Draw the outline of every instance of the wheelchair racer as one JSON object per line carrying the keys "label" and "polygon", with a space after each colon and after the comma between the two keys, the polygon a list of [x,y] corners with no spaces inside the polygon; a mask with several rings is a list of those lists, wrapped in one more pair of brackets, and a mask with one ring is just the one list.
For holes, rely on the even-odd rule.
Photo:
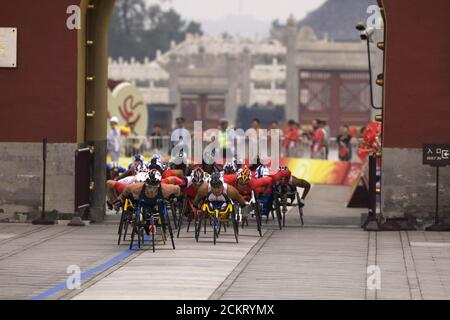
{"label": "wheelchair racer", "polygon": [[167,199],[168,201],[174,197],[179,197],[181,194],[181,190],[179,186],[170,184],[166,184],[162,183],[162,176],[160,172],[156,169],[152,169],[148,174],[148,178],[143,182],[138,182],[126,186],[123,191],[116,200],[115,205],[119,205],[128,197],[132,196],[136,199],[140,200],[143,206],[150,208],[152,208],[159,204],[159,200]]}
{"label": "wheelchair racer", "polygon": [[219,173],[213,173],[210,178],[208,183],[205,183],[200,186],[197,192],[197,194],[193,202],[194,206],[198,208],[200,204],[206,202],[212,204],[217,209],[223,209],[231,200],[237,203],[243,207],[247,205],[247,202],[233,186],[229,185],[223,181]]}

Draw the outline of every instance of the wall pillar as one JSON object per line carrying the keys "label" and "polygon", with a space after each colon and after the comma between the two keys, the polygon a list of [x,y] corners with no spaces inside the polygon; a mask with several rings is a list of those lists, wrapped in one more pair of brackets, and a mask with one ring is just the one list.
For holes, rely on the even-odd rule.
{"label": "wall pillar", "polygon": [[299,78],[298,69],[296,63],[296,59],[297,49],[296,45],[297,33],[296,21],[291,17],[288,21],[285,32],[287,53],[286,58],[287,75],[286,82],[286,116],[288,120],[291,119],[298,121],[299,119]]}

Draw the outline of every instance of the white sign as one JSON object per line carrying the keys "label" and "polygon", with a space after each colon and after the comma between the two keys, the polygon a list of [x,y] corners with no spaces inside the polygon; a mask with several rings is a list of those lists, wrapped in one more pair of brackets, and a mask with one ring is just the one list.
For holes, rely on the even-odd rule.
{"label": "white sign", "polygon": [[126,82],[123,82],[115,87],[112,92],[108,89],[108,123],[110,118],[114,116],[119,119],[119,126],[124,126],[129,128],[133,128],[134,132],[139,136],[143,136],[147,135],[148,123],[148,113],[146,101],[138,88],[131,84]]}
{"label": "white sign", "polygon": [[9,68],[17,68],[17,28],[0,28],[0,67]]}

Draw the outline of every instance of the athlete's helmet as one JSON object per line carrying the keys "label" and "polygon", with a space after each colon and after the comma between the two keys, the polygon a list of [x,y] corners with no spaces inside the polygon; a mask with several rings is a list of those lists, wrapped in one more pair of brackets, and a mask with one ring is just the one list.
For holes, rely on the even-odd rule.
{"label": "athlete's helmet", "polygon": [[135,171],[136,175],[143,172],[146,173],[148,173],[149,170],[148,170],[147,166],[143,163],[142,163],[137,166]]}
{"label": "athlete's helmet", "polygon": [[136,182],[145,182],[147,181],[149,177],[149,173],[147,172],[141,172],[136,175]]}
{"label": "athlete's helmet", "polygon": [[225,174],[231,174],[236,173],[237,167],[236,169],[236,165],[232,162],[228,162],[223,166],[223,170]]}
{"label": "athlete's helmet", "polygon": [[241,158],[234,158],[233,160],[234,166],[235,164],[236,169],[240,169],[244,164],[245,163],[243,159]]}
{"label": "athlete's helmet", "polygon": [[209,182],[212,187],[218,187],[223,185],[223,182],[221,178],[220,173],[213,173],[210,178],[210,182]]}
{"label": "athlete's helmet", "polygon": [[255,177],[257,178],[261,178],[269,176],[269,169],[263,165],[259,165],[261,166],[258,166],[255,172]]}
{"label": "athlete's helmet", "polygon": [[251,178],[251,172],[249,168],[248,167],[244,167],[240,169],[239,169],[237,173],[237,181],[242,184],[248,184]]}
{"label": "athlete's helmet", "polygon": [[187,153],[183,152],[183,150],[181,150],[179,154],[176,155],[171,158],[170,163],[171,168],[176,169],[181,169],[181,170],[185,169],[187,165],[189,162]]}
{"label": "athlete's helmet", "polygon": [[214,150],[210,153],[205,153],[203,156],[203,164],[210,165],[214,165],[215,163],[215,154]]}
{"label": "athlete's helmet", "polygon": [[141,154],[137,154],[133,156],[133,162],[139,162],[143,163],[145,159],[144,156],[140,155]]}
{"label": "athlete's helmet", "polygon": [[159,171],[163,171],[164,169],[164,165],[159,155],[154,155],[156,156],[153,156],[148,165],[149,170],[156,169]]}
{"label": "athlete's helmet", "polygon": [[156,169],[152,169],[149,173],[148,175],[148,179],[146,180],[146,184],[149,186],[159,186],[161,182],[162,178],[161,173],[157,170]]}
{"label": "athlete's helmet", "polygon": [[194,169],[191,174],[192,181],[193,183],[199,185],[197,184],[202,184],[205,180],[204,173],[203,169],[199,167],[198,167]]}

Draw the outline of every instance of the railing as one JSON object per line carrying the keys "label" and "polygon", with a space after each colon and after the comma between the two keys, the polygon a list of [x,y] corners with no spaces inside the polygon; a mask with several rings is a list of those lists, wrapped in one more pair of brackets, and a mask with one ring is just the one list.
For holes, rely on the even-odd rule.
{"label": "railing", "polygon": [[[163,156],[169,155],[172,145],[170,136],[134,136],[132,137],[127,137],[123,139],[122,144],[121,156],[130,157],[135,154],[142,154],[148,157],[153,154],[157,153]],[[296,143],[295,147],[286,152],[284,145],[284,138],[280,138],[280,157],[287,157],[311,158],[310,151],[311,142],[307,139],[303,139]],[[339,148],[336,138],[330,138],[328,146],[329,151],[328,156],[328,160],[339,160],[338,152]],[[357,156],[357,152],[359,145],[358,139],[351,144],[352,150],[352,157],[351,161],[356,162],[360,162]],[[205,142],[203,146],[210,144]]]}

